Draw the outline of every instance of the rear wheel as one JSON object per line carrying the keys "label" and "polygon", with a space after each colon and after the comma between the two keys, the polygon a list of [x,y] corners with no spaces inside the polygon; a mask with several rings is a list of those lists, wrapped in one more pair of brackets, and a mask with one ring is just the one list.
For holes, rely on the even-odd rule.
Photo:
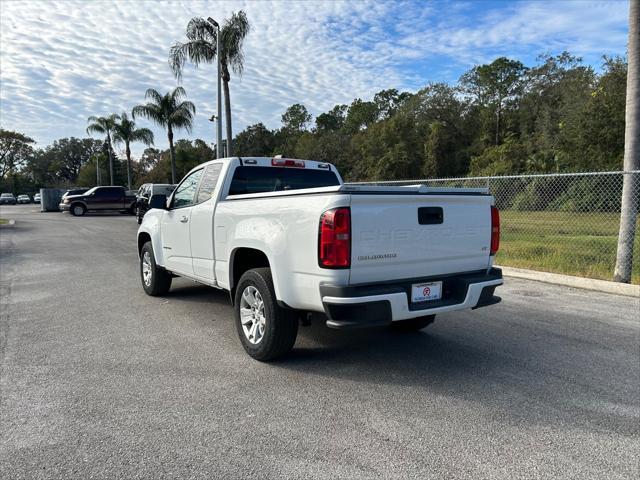
{"label": "rear wheel", "polygon": [[160,296],[166,294],[170,289],[172,278],[171,274],[157,265],[155,259],[151,242],[146,242],[142,248],[140,255],[140,272],[143,289],[149,296]]}
{"label": "rear wheel", "polygon": [[80,204],[72,204],[70,208],[70,213],[75,216],[83,216],[86,212],[86,208],[84,205]]}
{"label": "rear wheel", "polygon": [[420,330],[427,327],[435,321],[435,315],[430,315],[411,319],[398,321],[394,321],[391,326],[394,330],[404,332],[408,332]]}
{"label": "rear wheel", "polygon": [[262,361],[266,361],[274,359],[285,354],[291,350],[296,340],[298,328],[298,317],[295,311],[280,307],[277,303],[270,268],[258,268],[247,271],[243,274],[236,288],[234,308],[236,328],[242,344],[246,352],[255,359]]}

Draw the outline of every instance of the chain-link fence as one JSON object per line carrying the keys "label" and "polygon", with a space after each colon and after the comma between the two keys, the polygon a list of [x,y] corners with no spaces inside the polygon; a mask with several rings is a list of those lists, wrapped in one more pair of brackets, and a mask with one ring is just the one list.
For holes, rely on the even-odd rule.
{"label": "chain-link fence", "polygon": [[[600,172],[584,173],[429,179],[365,183],[373,185],[400,185],[423,184],[436,187],[487,187],[494,196],[501,215],[501,244],[496,263],[502,265],[609,280],[613,279],[618,241],[623,183],[625,178],[630,182],[633,202],[637,211],[640,200],[640,171],[626,172]],[[640,284],[640,225],[637,225],[634,240],[632,283]]]}

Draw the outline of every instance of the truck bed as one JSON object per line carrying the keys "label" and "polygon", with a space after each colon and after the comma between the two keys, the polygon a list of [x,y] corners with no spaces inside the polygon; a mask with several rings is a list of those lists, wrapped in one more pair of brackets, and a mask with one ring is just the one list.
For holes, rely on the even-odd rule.
{"label": "truck bed", "polygon": [[486,188],[462,188],[430,187],[423,185],[395,186],[375,186],[352,184],[343,184],[336,186],[291,190],[235,195],[228,195],[227,200],[270,197],[311,195],[335,193],[383,195],[437,195],[489,195],[489,190]]}
{"label": "truck bed", "polygon": [[[399,186],[379,186],[344,184],[339,186],[227,196],[227,200],[279,198],[293,196],[332,195],[344,196],[339,202],[351,209],[351,265],[349,273],[349,284],[355,284],[467,272],[479,271],[490,267],[491,214],[490,210],[493,200],[486,188],[452,188],[430,187],[423,185]],[[307,216],[312,212],[300,211],[300,216]]]}

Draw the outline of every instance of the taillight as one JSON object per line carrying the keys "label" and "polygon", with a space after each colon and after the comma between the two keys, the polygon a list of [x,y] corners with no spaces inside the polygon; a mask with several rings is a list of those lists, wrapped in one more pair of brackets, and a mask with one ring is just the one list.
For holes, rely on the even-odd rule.
{"label": "taillight", "polygon": [[285,159],[279,158],[272,158],[272,166],[288,167],[299,168],[305,168],[305,162],[302,160]]}
{"label": "taillight", "polygon": [[351,256],[351,232],[350,209],[347,207],[343,207],[325,211],[321,216],[319,230],[319,265],[324,268],[349,268]]}
{"label": "taillight", "polygon": [[495,206],[491,206],[491,236],[490,255],[495,255],[499,249],[500,239],[500,223],[499,210]]}

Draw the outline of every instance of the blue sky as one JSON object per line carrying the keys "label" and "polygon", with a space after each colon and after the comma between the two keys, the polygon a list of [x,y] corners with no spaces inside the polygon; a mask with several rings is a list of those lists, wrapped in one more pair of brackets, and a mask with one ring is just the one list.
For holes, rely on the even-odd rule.
{"label": "blue sky", "polygon": [[[234,132],[261,121],[271,128],[279,127],[281,114],[291,103],[303,103],[315,115],[357,97],[367,99],[382,88],[394,88],[415,91],[430,81],[455,82],[465,70],[500,56],[516,58],[531,66],[539,53],[570,51],[598,69],[603,55],[624,55],[626,50],[628,3],[624,1],[471,1],[467,2],[421,1],[224,1],[153,1],[149,0],[37,1],[2,0],[0,6],[0,126],[30,135],[42,146],[64,136],[84,137],[87,116],[120,112],[142,102],[147,87],[166,91],[178,84],[168,68],[167,55],[172,42],[182,39],[187,22],[194,16],[225,18],[233,11],[245,9],[253,27],[245,45],[246,64],[243,78],[232,77],[231,86]],[[201,138],[214,142],[213,126],[207,119],[215,110],[215,65],[186,69],[182,83],[198,110],[193,133],[179,132],[177,137]],[[158,148],[167,147],[166,134],[142,119],[139,124],[153,128]],[[134,155],[139,155],[144,147],[134,146]]]}

